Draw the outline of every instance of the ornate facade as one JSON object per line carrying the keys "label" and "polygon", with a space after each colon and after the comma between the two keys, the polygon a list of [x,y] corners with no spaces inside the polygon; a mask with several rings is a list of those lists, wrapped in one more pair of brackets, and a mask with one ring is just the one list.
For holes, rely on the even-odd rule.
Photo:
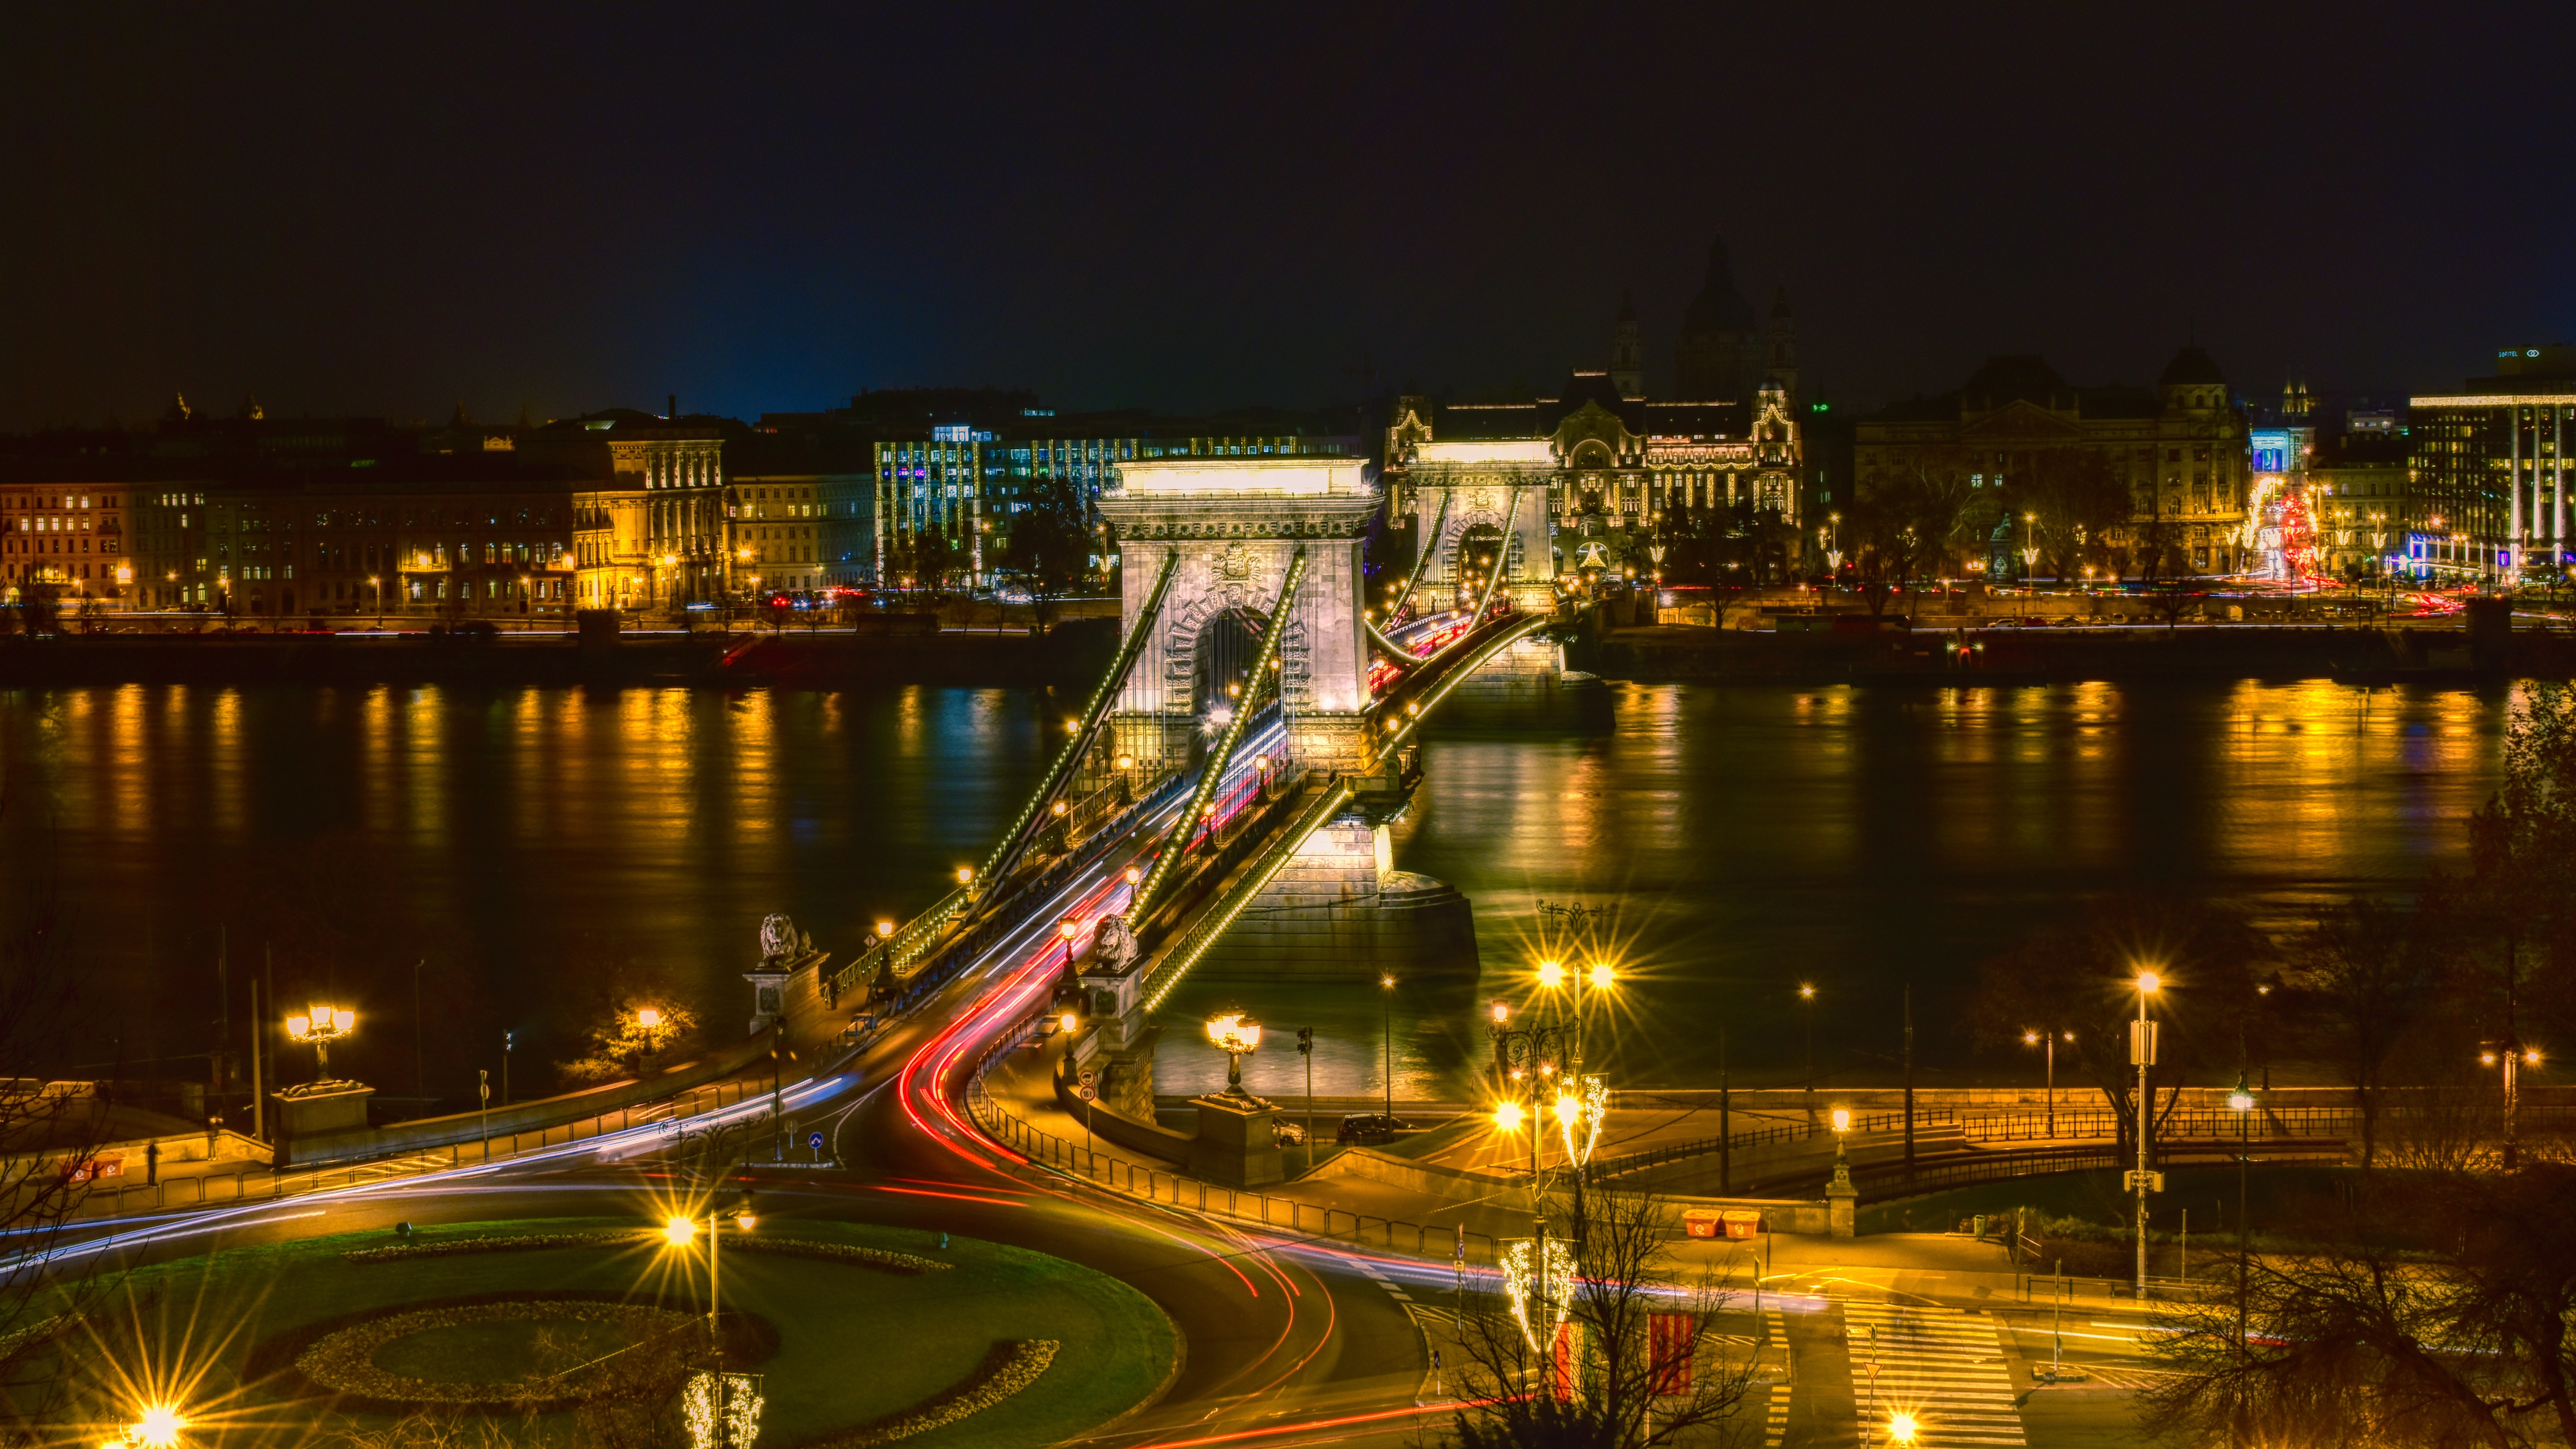
{"label": "ornate facade", "polygon": [[[1992,356],[1959,390],[1897,403],[1856,424],[1856,470],[1862,494],[1903,472],[1917,471],[1982,489],[2022,489],[2004,496],[2027,498],[2030,490],[2100,485],[2116,491],[2099,515],[2098,535],[2077,540],[2077,549],[2117,575],[2142,570],[2141,552],[2152,540],[2180,553],[2183,566],[2202,572],[2236,572],[2254,546],[2248,521],[2252,477],[2247,420],[2216,363],[2199,347],[2185,346],[2168,363],[2154,388],[2071,386],[2036,355]],[[2024,538],[1999,526],[1991,557],[2000,573]]]}
{"label": "ornate facade", "polygon": [[[1756,336],[1752,309],[1734,288],[1722,242],[1713,246],[1708,280],[1685,314],[1675,363],[1682,396],[1662,401],[1644,396],[1643,343],[1635,311],[1624,299],[1612,331],[1610,369],[1573,371],[1555,396],[1520,402],[1444,404],[1420,395],[1401,398],[1388,432],[1387,470],[1394,516],[1411,515],[1427,550],[1418,588],[1433,603],[1467,583],[1485,553],[1467,546],[1476,539],[1511,534],[1503,564],[1507,582],[1536,582],[1566,572],[1648,575],[1653,565],[1652,537],[1667,515],[1682,509],[1761,515],[1798,527],[1803,449],[1794,395],[1797,367],[1786,299],[1777,302],[1767,336]],[[1496,510],[1518,490],[1523,511],[1506,515]]]}

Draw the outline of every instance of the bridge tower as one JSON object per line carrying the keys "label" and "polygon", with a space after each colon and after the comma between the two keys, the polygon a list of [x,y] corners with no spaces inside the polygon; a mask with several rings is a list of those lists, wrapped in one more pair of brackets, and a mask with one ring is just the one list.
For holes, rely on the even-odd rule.
{"label": "bridge tower", "polygon": [[1301,547],[1307,567],[1284,630],[1278,668],[1289,755],[1299,763],[1327,768],[1355,766],[1364,760],[1369,655],[1360,611],[1362,537],[1382,498],[1359,457],[1293,456],[1249,458],[1190,457],[1126,462],[1098,500],[1099,512],[1116,528],[1122,555],[1122,629],[1130,629],[1149,604],[1164,551],[1177,549],[1181,559],[1160,621],[1126,682],[1112,718],[1115,750],[1149,766],[1187,767],[1192,749],[1232,707],[1226,685],[1240,684]]}
{"label": "bridge tower", "polygon": [[1546,439],[1448,442],[1399,438],[1402,476],[1423,542],[1415,574],[1413,602],[1418,612],[1435,613],[1473,600],[1476,582],[1496,566],[1503,569],[1502,589],[1528,607],[1542,610],[1554,606],[1553,584],[1557,571],[1551,537],[1549,486],[1559,480],[1558,464]]}

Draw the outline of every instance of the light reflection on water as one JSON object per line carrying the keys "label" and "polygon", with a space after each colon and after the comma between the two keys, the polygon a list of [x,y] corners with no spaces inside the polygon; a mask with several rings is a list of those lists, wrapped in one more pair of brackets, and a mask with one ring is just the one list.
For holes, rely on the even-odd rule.
{"label": "light reflection on water", "polygon": [[[2341,893],[2398,887],[2457,854],[2461,821],[2492,786],[2506,703],[2502,691],[2354,691],[2316,683],[1952,690],[1621,685],[1616,726],[1603,734],[1454,734],[1429,741],[1427,785],[1395,831],[1397,865],[1456,883],[1475,900],[1485,982],[1406,981],[1393,1003],[1399,1097],[1453,1082],[1484,1049],[1474,1013],[1536,957],[1538,899],[1581,899],[1617,909],[1608,943],[1629,979],[1594,1056],[1625,1082],[1709,1081],[1723,1031],[1739,1084],[1781,1079],[1800,1057],[1794,983],[1819,983],[1818,1043],[1831,1064],[1886,1074],[1898,1047],[1898,987],[1911,980],[1925,1082],[1967,1063],[1953,1023],[1975,961],[2084,895],[2132,887],[2215,893],[2285,929]],[[283,690],[133,685],[0,694],[0,760],[10,799],[7,863],[15,879],[43,861],[115,980],[131,985],[128,1056],[201,1051],[213,1011],[213,929],[231,924],[238,998],[255,900],[285,890],[384,900],[428,939],[431,1055],[467,1059],[506,1024],[537,1033],[536,1061],[575,1010],[573,962],[607,938],[672,971],[711,1020],[745,1017],[756,921],[779,909],[844,956],[874,917],[934,899],[954,865],[980,855],[1040,774],[1057,704],[1032,691],[912,688],[846,693],[413,689]],[[1292,1097],[1304,1087],[1293,1027],[1318,1027],[1317,1091],[1352,1096],[1381,1089],[1381,1003],[1374,987],[1191,984],[1177,997],[1156,1070],[1166,1093],[1221,1083],[1224,1059],[1200,1043],[1194,1018],[1217,1005],[1249,1007],[1274,1033],[1245,1069],[1255,1089]],[[383,1027],[347,1049],[352,1069],[407,1086],[410,941],[343,959],[282,952],[280,993],[330,986]]]}

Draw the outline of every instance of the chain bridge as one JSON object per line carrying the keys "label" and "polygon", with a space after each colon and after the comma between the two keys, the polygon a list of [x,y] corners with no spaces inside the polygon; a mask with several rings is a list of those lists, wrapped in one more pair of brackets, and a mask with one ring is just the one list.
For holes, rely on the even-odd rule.
{"label": "chain bridge", "polygon": [[[1194,969],[1326,980],[1380,969],[1350,936],[1401,927],[1401,892],[1391,880],[1384,827],[1419,783],[1419,726],[1487,666],[1554,668],[1548,627],[1563,620],[1544,539],[1543,478],[1534,471],[1458,472],[1455,538],[1446,495],[1410,577],[1392,586],[1384,624],[1373,616],[1361,559],[1364,536],[1384,499],[1358,458],[1171,459],[1125,464],[1098,506],[1118,532],[1124,561],[1121,645],[1036,790],[988,855],[950,894],[894,929],[823,985],[826,1005],[900,1011],[994,951],[1056,948],[1053,997],[1095,1024],[1111,1048],[1139,1043],[1150,1015]],[[1520,547],[1524,516],[1538,519],[1539,546]]]}

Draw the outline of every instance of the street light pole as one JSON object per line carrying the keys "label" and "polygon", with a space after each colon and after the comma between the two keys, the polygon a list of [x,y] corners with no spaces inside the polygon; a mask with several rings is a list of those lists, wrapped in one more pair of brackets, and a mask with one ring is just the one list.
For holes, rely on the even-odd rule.
{"label": "street light pole", "polygon": [[1801,983],[1798,992],[1804,1013],[1806,1056],[1806,1083],[1805,1087],[1806,1111],[1811,1133],[1817,1122],[1816,1103],[1816,1063],[1814,1041],[1814,1011],[1815,987],[1810,983]]}
{"label": "street light pole", "polygon": [[2150,1074],[2155,1058],[2155,1023],[2148,1017],[2148,998],[2161,987],[2157,974],[2143,971],[2137,978],[2140,1011],[2132,1032],[2132,1056],[2137,1068],[2137,1164],[2134,1176],[2136,1227],[2136,1247],[2135,1294],[2143,1301],[2146,1289],[2148,1247],[2147,1236],[2151,1119]]}

